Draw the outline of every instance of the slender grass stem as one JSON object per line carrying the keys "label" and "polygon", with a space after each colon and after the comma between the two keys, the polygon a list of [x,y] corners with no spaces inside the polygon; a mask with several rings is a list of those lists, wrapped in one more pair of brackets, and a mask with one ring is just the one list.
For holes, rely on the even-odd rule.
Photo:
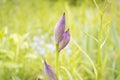
{"label": "slender grass stem", "polygon": [[98,34],[98,49],[97,60],[99,66],[101,63],[101,46],[100,48],[101,44],[101,40],[102,30],[102,15],[100,16],[100,20],[101,24],[100,22],[100,28]]}
{"label": "slender grass stem", "polygon": [[20,42],[20,38],[18,34],[17,38],[18,36],[18,41],[16,47],[16,49],[15,60],[17,63],[19,52]]}
{"label": "slender grass stem", "polygon": [[77,43],[72,39],[73,43],[77,46],[75,47],[79,47],[77,48],[84,54],[91,64],[93,68],[95,75],[95,80],[98,80],[98,73],[96,67],[94,63],[89,56]]}
{"label": "slender grass stem", "polygon": [[96,1],[97,0],[93,0],[94,3],[99,12],[101,13],[101,10]]}
{"label": "slender grass stem", "polygon": [[98,79],[100,79],[102,75],[100,74],[102,73],[101,70],[102,72],[101,67],[101,49],[102,37],[103,32],[102,29],[102,24],[103,26],[102,22],[103,18],[103,14],[104,13],[100,14],[100,26],[98,34],[98,51],[97,58],[97,62],[98,66],[97,64],[98,72],[98,76],[99,74]]}
{"label": "slender grass stem", "polygon": [[59,44],[56,44],[56,71],[57,79],[59,76],[59,51],[58,50]]}

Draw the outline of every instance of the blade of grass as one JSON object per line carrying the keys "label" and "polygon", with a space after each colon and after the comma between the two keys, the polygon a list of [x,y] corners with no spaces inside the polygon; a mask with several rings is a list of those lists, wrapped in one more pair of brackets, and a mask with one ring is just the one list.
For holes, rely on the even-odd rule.
{"label": "blade of grass", "polygon": [[96,1],[97,0],[93,0],[94,3],[99,12],[102,13],[101,10],[98,5]]}
{"label": "blade of grass", "polygon": [[98,41],[95,37],[88,33],[84,32],[83,33],[94,40],[98,43]]}
{"label": "blade of grass", "polygon": [[95,76],[96,74],[96,80],[97,80],[97,75],[98,77],[97,72],[97,70],[93,62],[86,52],[82,49],[81,48],[72,38],[71,40],[82,53],[84,54],[91,64],[94,70]]}
{"label": "blade of grass", "polygon": [[74,72],[76,75],[76,77],[77,75],[79,80],[83,80],[83,79],[78,71],[74,68]]}
{"label": "blade of grass", "polygon": [[67,74],[69,78],[69,80],[73,80],[73,78],[71,74],[68,70],[68,69],[62,66],[60,68],[64,70]]}

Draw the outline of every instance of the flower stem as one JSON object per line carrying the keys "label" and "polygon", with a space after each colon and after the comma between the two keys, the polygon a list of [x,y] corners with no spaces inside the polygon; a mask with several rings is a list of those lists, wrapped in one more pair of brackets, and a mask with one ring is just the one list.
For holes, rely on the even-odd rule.
{"label": "flower stem", "polygon": [[59,75],[59,54],[58,47],[59,49],[59,44],[56,44],[56,74],[58,79]]}

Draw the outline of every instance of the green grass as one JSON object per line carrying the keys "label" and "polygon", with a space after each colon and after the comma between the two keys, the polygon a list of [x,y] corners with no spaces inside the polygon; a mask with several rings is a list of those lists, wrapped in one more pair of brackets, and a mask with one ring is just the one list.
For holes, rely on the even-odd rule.
{"label": "green grass", "polygon": [[120,17],[119,19],[120,14],[119,9],[120,11],[120,6],[119,1],[115,0],[102,0],[104,1],[96,0],[89,0],[91,1],[85,0],[86,1],[79,0],[82,2],[77,1],[76,5],[70,5],[73,0],[50,0],[22,0],[0,0],[0,80],[36,80],[40,78],[44,80],[47,80],[43,70],[44,65],[43,62],[43,56],[48,63],[52,66],[55,71],[56,67],[56,57],[54,35],[54,27],[56,23],[64,12],[66,13],[66,29],[70,28],[71,39],[69,43],[66,48],[62,50],[59,56],[59,72],[60,80],[120,80],[120,26],[119,28],[120,22]]}

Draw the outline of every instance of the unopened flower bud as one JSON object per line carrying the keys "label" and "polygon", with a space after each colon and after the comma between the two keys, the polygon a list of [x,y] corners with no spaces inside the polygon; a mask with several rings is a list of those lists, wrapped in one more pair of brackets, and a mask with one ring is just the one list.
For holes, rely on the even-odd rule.
{"label": "unopened flower bud", "polygon": [[69,29],[66,31],[65,31],[60,42],[59,43],[59,52],[64,48],[65,48],[68,43],[69,43],[70,39],[70,34]]}
{"label": "unopened flower bud", "polygon": [[55,73],[50,65],[49,66],[45,60],[44,61],[44,72],[46,76],[47,76],[49,80],[57,80],[56,74]]}
{"label": "unopened flower bud", "polygon": [[65,26],[65,12],[57,23],[56,23],[54,32],[55,38],[56,43],[59,43],[62,38],[63,32],[64,34]]}

